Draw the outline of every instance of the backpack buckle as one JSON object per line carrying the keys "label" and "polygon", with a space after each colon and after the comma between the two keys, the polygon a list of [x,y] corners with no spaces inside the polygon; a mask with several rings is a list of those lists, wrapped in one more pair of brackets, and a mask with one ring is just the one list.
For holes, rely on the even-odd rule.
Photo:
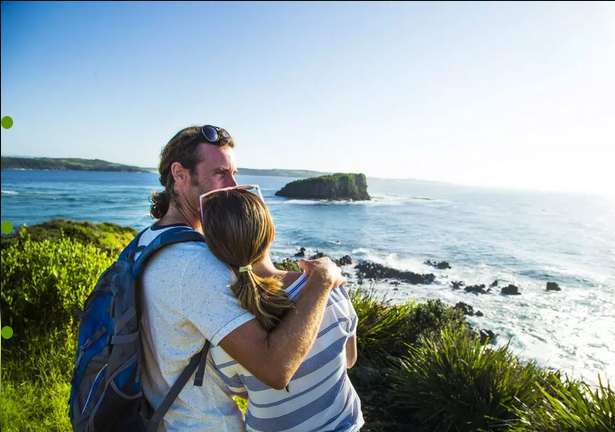
{"label": "backpack buckle", "polygon": [[142,252],[145,248],[145,246],[139,246],[133,249],[134,250],[129,251],[126,257],[129,262],[131,262],[134,260],[134,256],[138,253]]}

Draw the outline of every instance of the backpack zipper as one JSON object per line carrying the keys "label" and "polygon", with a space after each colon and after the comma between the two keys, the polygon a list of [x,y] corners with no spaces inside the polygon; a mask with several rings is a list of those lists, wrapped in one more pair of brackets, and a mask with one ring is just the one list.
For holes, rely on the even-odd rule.
{"label": "backpack zipper", "polygon": [[85,403],[82,411],[81,414],[83,414],[87,407],[90,400],[93,395],[93,392],[96,384],[101,374],[106,368],[108,364],[105,364],[103,368],[100,370],[95,379],[93,382],[92,386]]}

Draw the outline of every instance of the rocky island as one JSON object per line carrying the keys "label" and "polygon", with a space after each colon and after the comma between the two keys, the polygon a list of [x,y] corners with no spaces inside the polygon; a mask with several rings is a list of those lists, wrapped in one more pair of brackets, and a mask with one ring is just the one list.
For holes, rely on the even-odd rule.
{"label": "rocky island", "polygon": [[367,200],[371,200],[367,190],[367,182],[364,174],[339,173],[337,174],[324,176],[294,181],[286,185],[274,195],[291,198],[312,199],[341,200],[350,200],[354,201]]}

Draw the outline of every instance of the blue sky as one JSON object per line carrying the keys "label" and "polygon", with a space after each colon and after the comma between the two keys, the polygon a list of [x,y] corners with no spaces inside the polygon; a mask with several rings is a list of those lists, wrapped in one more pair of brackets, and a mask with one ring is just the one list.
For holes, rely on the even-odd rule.
{"label": "blue sky", "polygon": [[341,172],[361,172],[374,177],[415,178],[466,184],[564,191],[609,192],[615,182],[615,2],[605,3],[460,3],[336,2],[299,3],[69,2],[1,2],[1,116],[11,115],[15,126],[2,132],[2,155],[96,158],[140,166],[156,166],[160,149],[180,128],[195,124],[215,124],[226,128],[235,138],[239,167],[304,169]]}

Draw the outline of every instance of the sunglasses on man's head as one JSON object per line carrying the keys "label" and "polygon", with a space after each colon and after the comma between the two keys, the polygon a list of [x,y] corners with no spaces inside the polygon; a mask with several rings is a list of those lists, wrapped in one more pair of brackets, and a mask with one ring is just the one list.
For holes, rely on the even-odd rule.
{"label": "sunglasses on man's head", "polygon": [[193,141],[200,136],[204,137],[209,143],[216,144],[223,139],[228,139],[232,137],[230,135],[225,129],[210,125],[203,125],[200,129],[188,142],[189,143]]}
{"label": "sunglasses on man's head", "polygon": [[243,190],[248,191],[256,195],[264,202],[263,196],[259,186],[257,185],[239,185],[235,186],[217,189],[208,192],[199,196],[199,205],[201,216],[201,220],[203,220],[203,206],[207,198],[210,198],[218,193],[235,190]]}

